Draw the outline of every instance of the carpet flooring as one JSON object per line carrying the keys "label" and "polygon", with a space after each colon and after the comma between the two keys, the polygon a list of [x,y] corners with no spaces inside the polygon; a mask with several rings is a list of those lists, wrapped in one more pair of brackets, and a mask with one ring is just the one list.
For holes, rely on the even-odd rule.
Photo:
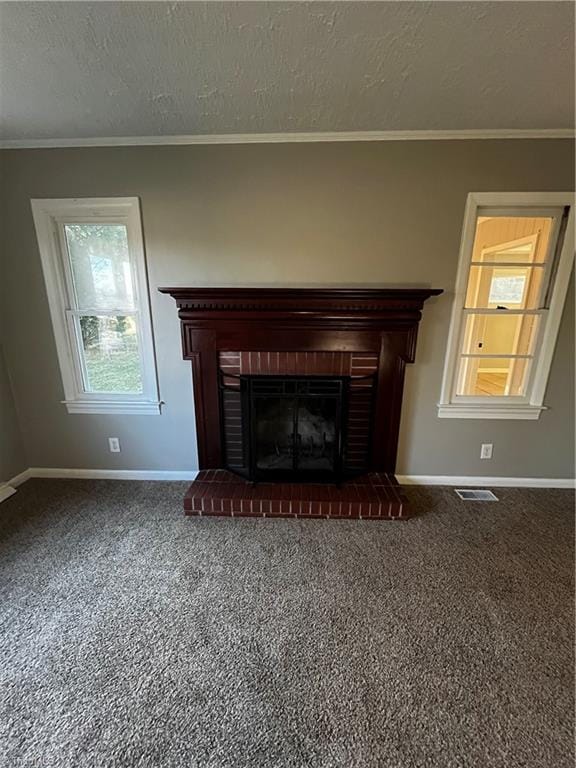
{"label": "carpet flooring", "polygon": [[150,482],[31,480],[0,506],[0,766],[8,768],[113,768],[124,766],[175,768],[515,768],[567,768],[572,765],[573,494],[568,491],[498,489],[500,503],[462,502],[449,489],[413,488],[407,491],[420,516],[405,522],[202,519],[184,518],[180,507],[186,484]]}

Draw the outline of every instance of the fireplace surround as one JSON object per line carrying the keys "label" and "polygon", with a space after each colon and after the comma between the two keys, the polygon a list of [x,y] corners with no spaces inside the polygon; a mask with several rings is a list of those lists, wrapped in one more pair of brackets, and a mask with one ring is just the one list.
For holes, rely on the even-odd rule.
{"label": "fireplace surround", "polygon": [[[340,485],[340,494],[366,501],[370,510],[383,508],[377,488],[395,488],[394,495],[400,494],[394,477],[405,365],[414,361],[418,325],[424,300],[443,291],[429,288],[217,288],[178,287],[159,289],[176,299],[181,326],[183,357],[192,363],[199,461],[202,472],[184,500],[188,513],[241,514],[275,514],[262,496],[280,494],[301,501],[293,515],[316,514],[331,516],[321,502],[308,504],[308,496],[326,496],[330,507],[340,508],[329,485]],[[352,501],[345,503],[346,516],[372,516]],[[227,505],[226,493],[240,503]],[[195,493],[201,493],[202,503],[197,505]]]}

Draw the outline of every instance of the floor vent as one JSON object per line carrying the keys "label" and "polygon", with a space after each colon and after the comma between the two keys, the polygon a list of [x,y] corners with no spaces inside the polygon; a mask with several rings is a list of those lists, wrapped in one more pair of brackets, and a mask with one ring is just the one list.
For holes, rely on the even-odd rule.
{"label": "floor vent", "polygon": [[463,500],[478,501],[498,501],[498,499],[492,491],[480,489],[455,489],[455,493]]}

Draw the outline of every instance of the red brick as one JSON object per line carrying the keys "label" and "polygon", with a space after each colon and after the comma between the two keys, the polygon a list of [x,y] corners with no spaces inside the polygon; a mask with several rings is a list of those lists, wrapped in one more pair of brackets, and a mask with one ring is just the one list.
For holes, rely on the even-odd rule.
{"label": "red brick", "polygon": [[202,511],[202,498],[207,491],[209,490],[209,486],[207,484],[199,483],[195,482],[191,487],[189,491],[192,504],[193,508],[197,511]]}
{"label": "red brick", "polygon": [[410,516],[410,511],[400,487],[393,476],[382,473],[375,473],[362,476],[339,487],[327,484],[289,484],[263,483],[255,485],[225,470],[204,470],[197,479],[190,485],[184,500],[185,512],[192,516],[201,514],[229,516],[234,509],[234,515],[249,516],[281,516],[350,518],[360,516],[366,519],[404,519]]}
{"label": "red brick", "polygon": [[226,489],[227,495],[230,499],[231,507],[231,513],[234,515],[238,514],[241,510],[241,499],[244,494],[244,490],[242,486],[238,485],[234,485]]}

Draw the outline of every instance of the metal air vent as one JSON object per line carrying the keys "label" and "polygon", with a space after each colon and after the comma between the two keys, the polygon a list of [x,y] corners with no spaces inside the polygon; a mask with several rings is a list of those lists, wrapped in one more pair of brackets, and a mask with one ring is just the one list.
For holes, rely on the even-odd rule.
{"label": "metal air vent", "polygon": [[463,500],[476,501],[499,501],[492,491],[483,489],[455,489],[455,493]]}

